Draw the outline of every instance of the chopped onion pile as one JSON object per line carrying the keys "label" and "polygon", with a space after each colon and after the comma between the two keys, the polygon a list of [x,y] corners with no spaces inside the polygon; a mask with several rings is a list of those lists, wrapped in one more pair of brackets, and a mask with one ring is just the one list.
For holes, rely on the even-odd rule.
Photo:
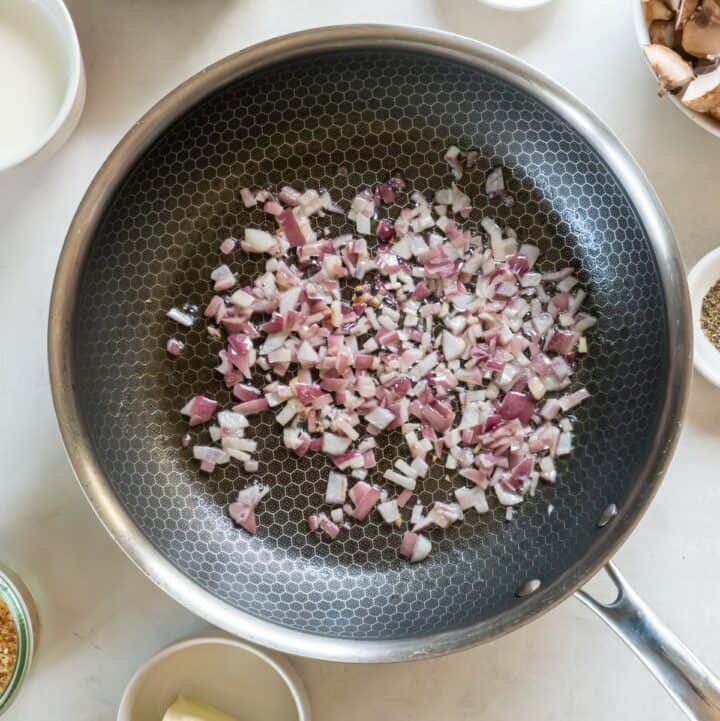
{"label": "chopped onion pile", "polygon": [[[213,445],[192,447],[203,472],[236,458],[249,473],[258,469],[255,441],[245,437],[252,415],[271,410],[282,427],[284,445],[299,456],[324,452],[338,469],[329,474],[324,500],[330,510],[309,516],[309,531],[334,539],[353,522],[364,521],[371,513],[389,527],[408,527],[398,552],[413,563],[428,557],[432,543],[419,532],[460,523],[467,512],[487,513],[489,491],[508,509],[534,493],[539,481],[557,482],[556,460],[573,449],[573,422],[568,413],[590,395],[585,388],[570,390],[579,355],[587,351],[585,333],[597,321],[581,309],[586,295],[571,267],[545,274],[537,268],[539,248],[519,242],[514,231],[484,217],[478,226],[460,224],[472,212],[471,200],[453,182],[430,197],[407,190],[403,179],[394,176],[374,190],[360,190],[346,215],[356,231],[331,238],[313,229],[313,217],[343,212],[326,193],[285,187],[277,194],[243,188],[240,198],[248,209],[260,205],[277,227],[273,231],[248,226],[238,242],[242,253],[266,254],[265,272],[243,287],[229,264],[220,264],[210,276],[215,293],[203,313],[215,328],[224,328],[226,340],[217,369],[238,401],[230,410],[218,410],[216,401],[197,395],[182,410],[193,426],[211,421],[217,411],[217,424],[209,427]],[[427,508],[411,501],[433,464],[442,464],[457,480],[453,497]],[[408,454],[389,468],[377,468],[376,438],[396,429],[404,436]],[[264,494],[246,489],[230,508],[230,516],[249,533],[255,533],[255,509]],[[477,155],[450,148],[445,156],[458,180],[477,160]],[[487,178],[488,194],[505,194],[502,169]],[[230,261],[237,241],[229,237],[220,246]],[[181,324],[190,325],[182,310],[167,314]]]}

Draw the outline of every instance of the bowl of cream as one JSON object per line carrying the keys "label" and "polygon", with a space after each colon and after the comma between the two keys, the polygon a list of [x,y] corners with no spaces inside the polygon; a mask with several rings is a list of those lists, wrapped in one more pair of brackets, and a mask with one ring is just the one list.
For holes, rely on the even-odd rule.
{"label": "bowl of cream", "polygon": [[14,167],[39,154],[49,155],[67,140],[77,125],[84,105],[85,95],[85,74],[77,34],[69,12],[62,0],[1,0],[0,5],[0,135],[0,171]]}

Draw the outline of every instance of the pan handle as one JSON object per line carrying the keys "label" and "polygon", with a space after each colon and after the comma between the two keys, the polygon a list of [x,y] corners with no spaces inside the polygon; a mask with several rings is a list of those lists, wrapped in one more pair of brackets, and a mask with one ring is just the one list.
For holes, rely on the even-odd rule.
{"label": "pan handle", "polygon": [[604,568],[617,590],[617,598],[607,605],[600,602],[583,590],[577,591],[575,595],[613,629],[653,674],[689,718],[695,721],[720,721],[720,680],[692,654],[690,650],[667,628],[628,584],[612,563],[608,563]]}

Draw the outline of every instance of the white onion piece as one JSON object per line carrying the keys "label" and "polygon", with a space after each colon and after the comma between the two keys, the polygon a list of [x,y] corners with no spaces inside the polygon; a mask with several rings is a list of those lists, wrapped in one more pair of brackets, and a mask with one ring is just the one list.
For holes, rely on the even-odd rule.
{"label": "white onion piece", "polygon": [[477,513],[481,514],[489,512],[489,507],[486,496],[483,490],[477,487],[474,491],[473,507]]}
{"label": "white onion piece", "polygon": [[484,491],[480,488],[476,487],[472,488],[462,487],[455,490],[455,495],[460,508],[464,511],[472,508],[480,514],[489,512],[489,506]]}
{"label": "white onion piece", "polygon": [[223,255],[227,255],[233,252],[235,248],[237,243],[236,239],[232,237],[227,237],[220,245],[220,251]]}
{"label": "white onion piece", "polygon": [[240,195],[243,202],[245,208],[254,208],[257,204],[257,200],[255,194],[247,188],[243,187],[240,191]]}
{"label": "white onion piece", "polygon": [[256,507],[270,491],[270,487],[259,483],[250,485],[240,491],[237,496],[237,502],[247,504]]}
{"label": "white onion piece", "polygon": [[442,338],[442,347],[446,363],[452,361],[460,357],[464,352],[466,347],[465,342],[462,338],[455,335],[449,331],[444,331]]}
{"label": "white onion piece", "polygon": [[248,427],[249,423],[246,417],[238,413],[224,410],[218,413],[218,422],[221,428],[222,428],[234,431],[240,430]]}
{"label": "white onion piece", "polygon": [[434,352],[429,354],[422,360],[414,366],[410,372],[410,377],[416,381],[429,372],[439,363],[439,356]]}
{"label": "white onion piece", "polygon": [[214,282],[214,290],[219,293],[231,288],[236,284],[237,280],[235,276],[226,264],[221,265],[212,272],[210,277]]}
{"label": "white onion piece", "polygon": [[529,244],[522,244],[519,250],[519,254],[524,256],[528,259],[529,268],[532,269],[540,255],[540,250],[537,246]]}
{"label": "white onion piece", "polygon": [[408,478],[416,480],[419,474],[414,468],[402,459],[397,459],[394,464],[398,471]]}
{"label": "white onion piece", "polygon": [[280,411],[276,415],[276,419],[279,424],[283,426],[287,425],[298,413],[298,408],[293,400],[286,403]]}
{"label": "white onion piece", "polygon": [[490,199],[501,197],[505,194],[505,185],[502,167],[496,167],[487,175],[485,183],[485,191]]}
{"label": "white onion piece", "polygon": [[410,465],[417,475],[424,478],[427,474],[429,467],[427,463],[423,459],[419,458],[414,458]]}
{"label": "white onion piece", "polygon": [[363,215],[358,215],[355,220],[356,224],[356,230],[359,234],[364,235],[369,235],[371,232],[371,223],[370,218]]}
{"label": "white onion piece", "polygon": [[545,456],[540,459],[539,464],[542,478],[550,483],[554,483],[557,478],[557,473],[554,461],[550,456]]}
{"label": "white onion piece", "polygon": [[252,253],[271,253],[276,250],[277,244],[274,237],[265,231],[259,229],[247,228],[246,227],[243,240],[241,242],[241,247],[245,252]]}
{"label": "white onion piece", "polygon": [[295,286],[285,291],[279,295],[279,312],[281,315],[285,315],[290,311],[295,309],[298,304],[300,294],[303,289],[299,286]]}
{"label": "white onion piece", "polygon": [[322,451],[327,454],[335,456],[346,452],[351,442],[352,441],[348,438],[341,437],[335,434],[326,432],[322,437]]}
{"label": "white onion piece", "polygon": [[556,456],[560,456],[569,454],[572,450],[573,446],[573,434],[570,432],[564,432],[560,434],[557,446]]}
{"label": "white onion piece", "polygon": [[387,469],[383,475],[384,478],[401,487],[414,492],[417,484],[415,479],[403,475],[391,469]]}
{"label": "white onion piece", "polygon": [[501,484],[496,484],[493,488],[499,502],[505,506],[513,506],[523,502],[523,496],[509,491],[503,488]]}
{"label": "white onion piece", "polygon": [[377,407],[370,413],[366,416],[367,422],[380,429],[381,430],[385,429],[394,419],[394,414],[390,411],[381,407]]}
{"label": "white onion piece", "polygon": [[432,544],[430,540],[421,534],[418,534],[416,543],[410,559],[410,563],[417,563],[426,559],[432,550]]}
{"label": "white onion piece", "polygon": [[193,456],[196,460],[205,461],[215,464],[225,464],[229,462],[230,458],[226,452],[213,446],[205,446],[195,445],[193,448]]}
{"label": "white onion piece", "polygon": [[547,389],[543,382],[536,376],[532,376],[528,382],[528,387],[531,392],[533,396],[536,400],[541,400],[547,392]]}
{"label": "white onion piece", "polygon": [[347,476],[333,471],[329,473],[325,497],[325,502],[329,505],[343,505],[345,501],[347,492]]}
{"label": "white onion piece", "polygon": [[473,489],[465,487],[455,489],[454,494],[458,503],[463,511],[467,510],[473,506]]}
{"label": "white onion piece", "polygon": [[192,327],[195,321],[195,317],[189,313],[183,311],[173,306],[166,314],[168,318],[186,327]]}
{"label": "white onion piece", "polygon": [[535,288],[541,283],[542,279],[542,274],[533,272],[529,272],[525,273],[521,279],[521,286],[524,288]]}
{"label": "white onion piece", "polygon": [[251,454],[256,452],[257,448],[257,441],[245,438],[240,438],[233,436],[223,436],[221,440],[222,448],[228,452],[232,450],[242,451]]}
{"label": "white onion piece", "polygon": [[184,348],[185,344],[178,339],[174,338],[170,338],[167,343],[166,348],[167,352],[171,355],[176,356],[180,355],[180,354]]}
{"label": "white onion piece", "polygon": [[582,388],[571,394],[566,395],[558,399],[561,409],[565,412],[577,406],[585,400],[590,397],[590,393],[584,388]]}
{"label": "white onion piece", "polygon": [[230,297],[230,302],[234,305],[241,308],[250,308],[255,300],[255,297],[242,289],[237,289]]}
{"label": "white onion piece", "polygon": [[401,520],[399,508],[396,500],[390,500],[380,504],[376,507],[384,522],[388,524],[394,524]]}
{"label": "white onion piece", "polygon": [[461,150],[455,145],[449,147],[445,154],[444,158],[449,165],[452,173],[455,178],[459,180],[463,177],[463,171],[461,159]]}

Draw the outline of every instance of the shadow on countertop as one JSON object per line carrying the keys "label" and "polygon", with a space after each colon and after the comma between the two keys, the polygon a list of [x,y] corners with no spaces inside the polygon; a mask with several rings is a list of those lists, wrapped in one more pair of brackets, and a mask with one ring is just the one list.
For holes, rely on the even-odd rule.
{"label": "shadow on countertop", "polygon": [[75,22],[86,68],[88,88],[83,124],[84,132],[103,134],[115,131],[119,136],[138,119],[138,108],[148,109],[186,78],[201,70],[207,63],[202,50],[224,25],[227,15],[237,3],[232,0],[156,0],[149,2],[134,0],[94,0],[90,3],[80,0],[67,0],[67,5]]}
{"label": "shadow on countertop", "polygon": [[717,436],[720,440],[720,389],[708,381],[699,372],[694,371],[689,397],[689,402],[686,417],[687,423],[695,426],[705,434]]}

